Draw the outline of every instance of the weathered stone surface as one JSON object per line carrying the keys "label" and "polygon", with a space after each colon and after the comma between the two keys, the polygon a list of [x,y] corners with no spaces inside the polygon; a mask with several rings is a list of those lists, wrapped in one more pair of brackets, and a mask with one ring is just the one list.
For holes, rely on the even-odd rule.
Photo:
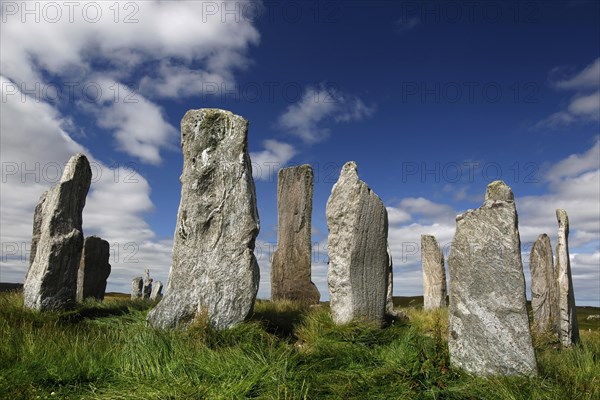
{"label": "weathered stone surface", "polygon": [[550,239],[547,234],[542,234],[537,238],[532,247],[530,254],[531,286],[532,298],[531,302],[533,314],[533,329],[540,333],[546,332],[550,332],[558,334],[557,326],[558,318],[558,304],[556,280],[552,250]]}
{"label": "weathered stone surface", "polygon": [[319,302],[320,294],[318,290],[311,280],[311,227],[313,184],[313,171],[311,165],[303,165],[282,169],[278,172],[278,246],[272,257],[271,268],[271,300],[279,300],[288,299],[306,303],[315,304]]}
{"label": "weathered stone surface", "polygon": [[558,302],[559,321],[558,322],[559,338],[563,346],[570,346],[579,341],[579,333],[578,324],[576,316],[576,309],[573,286],[571,271],[568,245],[569,225],[568,215],[565,210],[557,209],[556,214],[559,226],[558,233],[558,239],[556,249],[557,292]]}
{"label": "weathered stone surface", "polygon": [[153,280],[154,279],[150,278],[150,274],[149,269],[145,269],[144,277],[143,282],[143,287],[142,291],[144,300],[145,299],[149,299],[152,291],[153,284]]}
{"label": "weathered stone surface", "polygon": [[209,322],[217,329],[228,328],[244,320],[252,310],[259,284],[259,268],[253,252],[259,229],[259,221],[251,163],[247,149],[248,121],[230,112],[216,109],[188,110],[181,123],[182,145],[184,165],[181,177],[182,191],[174,239],[173,258],[166,295],[162,300],[148,315],[148,321],[155,327],[166,328],[184,325],[190,322],[198,315],[207,315]]}
{"label": "weathered stone surface", "polygon": [[49,192],[45,191],[41,196],[35,208],[34,212],[34,216],[32,238],[31,249],[29,263],[29,269],[34,262],[37,250],[37,245],[40,238],[43,216],[43,209],[46,199],[47,193]]}
{"label": "weathered stone surface", "polygon": [[448,261],[450,277],[449,333],[448,344],[452,364],[474,375],[537,375],[535,355],[533,349],[526,307],[525,284],[521,256],[517,213],[512,191],[503,181],[495,181],[488,185],[483,205],[475,210],[470,210],[456,218],[457,226]]}
{"label": "weathered stone surface", "polygon": [[388,225],[387,212],[380,198],[358,177],[357,167],[354,162],[348,162],[343,166],[339,179],[333,188],[326,207],[326,214],[329,231],[328,242],[329,265],[328,280],[332,318],[336,324],[345,324],[358,317],[378,321],[383,321],[387,302],[389,263],[387,251],[387,237]]}
{"label": "weathered stone surface", "polygon": [[152,286],[152,290],[150,296],[150,300],[156,300],[162,298],[162,293],[163,285],[161,281],[155,281]]}
{"label": "weathered stone surface", "polygon": [[131,298],[132,300],[139,299],[143,298],[143,278],[141,277],[136,277],[132,280],[131,293]]}
{"label": "weathered stone surface", "polygon": [[388,259],[387,287],[386,298],[386,305],[385,310],[386,314],[393,316],[398,316],[398,313],[394,310],[393,297],[393,263],[392,254],[389,247],[389,244],[386,244],[386,251]]}
{"label": "weathered stone surface", "polygon": [[103,300],[105,293],[108,278],[111,271],[111,266],[109,263],[110,251],[110,247],[108,242],[96,236],[91,236],[85,238],[77,279],[77,301],[82,301],[88,298],[94,298],[98,300]]}
{"label": "weathered stone surface", "polygon": [[82,213],[91,181],[91,169],[87,158],[80,153],[70,159],[58,184],[43,194],[35,210],[32,246],[35,252],[31,259],[31,263],[24,282],[24,303],[26,307],[39,310],[60,309],[74,305],[76,300],[77,274],[84,240],[82,230]]}
{"label": "weathered stone surface", "polygon": [[443,254],[434,236],[430,235],[421,235],[421,253],[424,291],[424,310],[431,310],[446,307],[447,288]]}

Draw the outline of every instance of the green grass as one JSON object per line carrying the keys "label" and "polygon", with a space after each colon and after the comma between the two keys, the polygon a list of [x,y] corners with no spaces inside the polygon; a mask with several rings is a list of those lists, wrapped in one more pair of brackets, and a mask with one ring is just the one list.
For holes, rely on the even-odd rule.
{"label": "green grass", "polygon": [[474,378],[450,367],[445,336],[447,321],[447,311],[425,312],[415,307],[404,308],[411,322],[389,321],[384,329],[362,321],[339,327],[332,324],[327,305],[308,307],[288,302],[258,301],[252,319],[230,330],[216,331],[199,319],[187,330],[161,331],[146,327],[145,316],[154,303],[109,296],[103,303],[87,302],[77,309],[62,313],[40,313],[23,310],[21,294],[0,292],[0,399],[237,399],[246,398],[269,399],[600,399],[600,329],[595,327],[582,330],[582,344],[572,349],[560,350],[550,338],[536,338],[535,343],[540,373],[539,378]]}

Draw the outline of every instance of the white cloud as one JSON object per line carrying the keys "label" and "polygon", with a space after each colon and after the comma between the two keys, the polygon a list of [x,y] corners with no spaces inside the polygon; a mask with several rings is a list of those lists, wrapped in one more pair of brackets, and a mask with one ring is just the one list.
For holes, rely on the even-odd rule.
{"label": "white cloud", "polygon": [[546,179],[551,182],[559,181],[563,178],[567,178],[575,176],[583,172],[593,170],[598,168],[600,160],[600,138],[596,138],[594,145],[589,150],[583,154],[573,154],[553,165],[548,171],[546,175]]}
{"label": "white cloud", "polygon": [[418,215],[423,219],[427,221],[438,221],[441,219],[445,220],[449,219],[453,219],[456,213],[450,206],[444,204],[436,203],[422,197],[416,198],[409,197],[401,200],[399,204],[399,208],[406,211],[414,216]]}
{"label": "white cloud", "polygon": [[339,90],[322,86],[316,87],[308,87],[299,102],[289,106],[279,118],[278,123],[280,127],[307,143],[316,143],[324,140],[329,137],[330,129],[324,125],[328,122],[340,123],[361,120],[371,116],[375,110],[373,106],[369,107],[358,97],[341,93]]}
{"label": "white cloud", "polygon": [[[173,149],[172,141],[178,134],[177,130],[167,121],[161,108],[156,104],[139,95],[131,94],[131,98],[124,96],[116,101],[108,101],[88,108],[95,117],[97,122],[100,127],[112,130],[117,142],[117,149],[135,157],[146,163],[158,165],[161,161],[159,149],[171,146]],[[108,87],[120,87],[121,93],[132,93],[131,89],[116,82],[107,79],[102,86],[106,91]]]}
{"label": "white cloud", "polygon": [[588,116],[595,120],[599,120],[598,116],[600,111],[600,91],[595,91],[597,92],[587,95],[582,95],[575,98],[573,100],[568,107],[568,112],[576,116]]}
{"label": "white cloud", "polygon": [[[144,267],[149,267],[156,278],[166,282],[171,256],[171,240],[157,237],[144,219],[144,214],[154,209],[150,196],[150,187],[146,179],[135,171],[122,168],[110,168],[94,158],[90,151],[72,140],[63,128],[64,118],[52,107],[45,103],[38,103],[32,100],[20,101],[20,96],[15,96],[2,103],[1,135],[2,187],[0,194],[0,208],[2,255],[0,262],[0,281],[22,282],[28,267],[28,254],[30,246],[34,208],[41,194],[59,181],[65,164],[74,153],[81,152],[88,156],[94,176],[83,214],[83,229],[86,236],[97,234],[110,242],[112,271],[108,289],[128,292],[131,278],[142,274]],[[2,83],[7,81],[1,77]]]}
{"label": "white cloud", "polygon": [[517,207],[521,220],[528,223],[521,228],[522,242],[533,242],[541,232],[551,234],[557,230],[555,210],[560,207],[568,212],[571,227],[570,244],[574,246],[582,246],[597,243],[600,239],[600,138],[596,138],[590,149],[581,154],[574,154],[552,165],[544,177],[548,190],[545,194],[518,198]]}
{"label": "white cloud", "polygon": [[[104,89],[104,100],[82,105],[84,109],[102,117],[97,122],[111,130],[121,151],[152,164],[161,163],[160,149],[170,145],[176,130],[167,122],[158,106],[149,98],[178,98],[202,94],[205,82],[233,83],[233,72],[249,64],[246,54],[249,47],[259,42],[259,33],[242,11],[249,1],[227,2],[201,1],[170,2],[162,1],[145,1],[122,3],[100,2],[76,2],[73,9],[65,3],[55,2],[56,10],[48,8],[46,3],[14,3],[15,9],[3,6],[0,68],[4,76],[21,88],[43,93],[49,82],[77,84],[77,88],[69,93],[67,101],[79,111],[84,86],[97,84]],[[108,88],[118,85],[135,88],[138,82],[142,91],[136,94],[137,105],[127,104],[112,98],[113,107],[106,103]],[[30,10],[38,9],[37,16],[23,13],[25,7]],[[56,15],[63,16],[52,22]]]}
{"label": "white cloud", "polygon": [[[516,204],[519,217],[519,228],[522,245],[525,279],[530,288],[529,253],[533,242],[542,233],[547,233],[555,247],[558,228],[555,212],[556,208],[563,208],[568,212],[570,223],[570,235],[569,240],[576,297],[581,304],[598,304],[600,297],[600,256],[598,252],[600,244],[600,138],[597,138],[591,148],[581,154],[574,154],[550,166],[544,180],[547,186],[546,194],[521,196],[516,192]],[[388,237],[394,260],[394,294],[405,296],[422,294],[422,277],[420,253],[420,234],[432,234],[436,237],[447,258],[455,229],[455,216],[462,210],[454,210],[450,206],[421,198],[405,198],[387,207],[390,224]],[[486,188],[481,188],[482,195]]]}
{"label": "white cloud", "polygon": [[572,77],[558,80],[553,83],[557,88],[564,89],[571,89],[575,90],[584,89],[592,89],[600,87],[600,58],[597,58],[594,62]]}
{"label": "white cloud", "polygon": [[[594,122],[600,120],[600,57],[591,64],[576,74],[568,78],[554,79],[551,83],[556,89],[574,91],[575,93],[568,102],[566,108],[553,114],[536,124],[535,128],[539,129],[547,127],[554,128],[562,126],[567,126],[579,122]],[[555,75],[562,71],[555,68],[551,73]]]}
{"label": "white cloud", "polygon": [[218,73],[212,73],[202,70],[195,70],[184,66],[176,65],[166,62],[161,62],[159,67],[155,72],[156,75],[143,77],[140,83],[140,92],[152,96],[167,98],[173,98],[195,96],[206,92],[213,93],[220,93],[223,87],[233,79],[226,72],[225,77]]}
{"label": "white cloud", "polygon": [[578,300],[578,305],[592,305],[600,308],[600,252],[596,251],[595,253],[589,254],[570,254],[571,266],[573,280],[576,285],[575,289],[576,297]]}
{"label": "white cloud", "polygon": [[296,153],[295,149],[289,144],[273,140],[265,140],[263,143],[265,150],[258,152],[251,152],[250,155],[252,163],[254,179],[261,180],[271,180],[275,177],[271,174],[276,174],[279,169],[284,167],[293,157]]}
{"label": "white cloud", "polygon": [[404,210],[398,209],[400,208],[390,207],[386,207],[388,214],[388,221],[389,225],[394,225],[405,222],[409,221],[411,218],[410,214]]}
{"label": "white cloud", "polygon": [[[3,170],[0,241],[4,244],[18,244],[19,253],[26,252],[30,241],[33,209],[41,193],[59,180],[53,177],[73,153],[82,152],[88,155],[96,174],[84,212],[84,234],[100,234],[111,243],[113,271],[109,280],[109,290],[129,291],[130,277],[142,274],[144,267],[150,267],[155,277],[165,282],[171,259],[171,238],[158,238],[144,219],[144,214],[153,210],[148,181],[142,175],[121,169],[110,169],[74,140],[74,132],[84,132],[72,116],[92,116],[98,125],[112,133],[117,149],[146,163],[160,164],[162,149],[173,147],[178,132],[168,121],[162,109],[153,100],[157,98],[177,98],[201,94],[206,81],[232,83],[235,71],[250,64],[246,54],[250,46],[258,44],[260,37],[252,22],[241,14],[241,8],[252,3],[244,0],[230,3],[209,1],[80,2],[65,3],[3,2],[0,69],[2,85],[1,151]],[[22,281],[27,268],[27,256],[5,256],[5,247],[0,266],[0,280]],[[49,21],[55,14],[44,11],[50,6],[59,8],[59,21]],[[24,8],[36,10],[33,15],[22,13]],[[97,87],[102,94],[94,96]]]}

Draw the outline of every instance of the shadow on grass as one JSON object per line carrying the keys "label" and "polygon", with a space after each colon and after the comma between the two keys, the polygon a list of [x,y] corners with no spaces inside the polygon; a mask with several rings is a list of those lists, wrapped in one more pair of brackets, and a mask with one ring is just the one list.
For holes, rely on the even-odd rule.
{"label": "shadow on grass", "polygon": [[87,319],[92,319],[107,318],[126,315],[136,311],[144,311],[153,307],[157,302],[145,300],[114,300],[106,302],[89,301],[73,310],[60,313],[59,321],[63,323],[77,323]]}
{"label": "shadow on grass", "polygon": [[267,333],[271,334],[282,340],[289,342],[293,342],[297,340],[296,333],[296,328],[303,322],[305,315],[310,311],[311,306],[290,301],[279,301],[275,302],[258,300],[255,305],[253,314],[251,315],[250,320],[260,323]]}
{"label": "shadow on grass", "polygon": [[85,319],[93,319],[102,318],[125,315],[129,312],[129,308],[126,306],[114,306],[116,307],[104,308],[89,308],[67,312],[60,316],[59,321],[63,323],[75,323],[80,322]]}

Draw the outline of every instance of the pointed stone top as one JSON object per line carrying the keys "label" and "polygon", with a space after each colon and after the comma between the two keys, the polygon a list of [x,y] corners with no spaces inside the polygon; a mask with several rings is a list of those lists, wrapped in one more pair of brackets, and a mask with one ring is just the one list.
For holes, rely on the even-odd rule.
{"label": "pointed stone top", "polygon": [[531,249],[531,253],[533,253],[539,246],[550,248],[551,250],[551,242],[549,236],[545,233],[539,235],[533,244],[533,245]]}
{"label": "pointed stone top", "polygon": [[501,180],[496,181],[492,182],[487,186],[485,197],[485,202],[490,201],[505,201],[514,202],[514,195],[510,187]]}
{"label": "pointed stone top", "polygon": [[78,153],[71,157],[66,165],[61,178],[61,183],[69,181],[74,179],[76,175],[84,177],[87,180],[91,180],[91,170],[89,162],[86,156],[82,153]]}
{"label": "pointed stone top", "polygon": [[350,161],[345,163],[342,169],[340,176],[353,176],[357,178],[358,180],[358,170],[357,165],[355,161]]}
{"label": "pointed stone top", "polygon": [[537,241],[542,241],[549,240],[549,236],[545,233],[543,233],[538,236]]}

